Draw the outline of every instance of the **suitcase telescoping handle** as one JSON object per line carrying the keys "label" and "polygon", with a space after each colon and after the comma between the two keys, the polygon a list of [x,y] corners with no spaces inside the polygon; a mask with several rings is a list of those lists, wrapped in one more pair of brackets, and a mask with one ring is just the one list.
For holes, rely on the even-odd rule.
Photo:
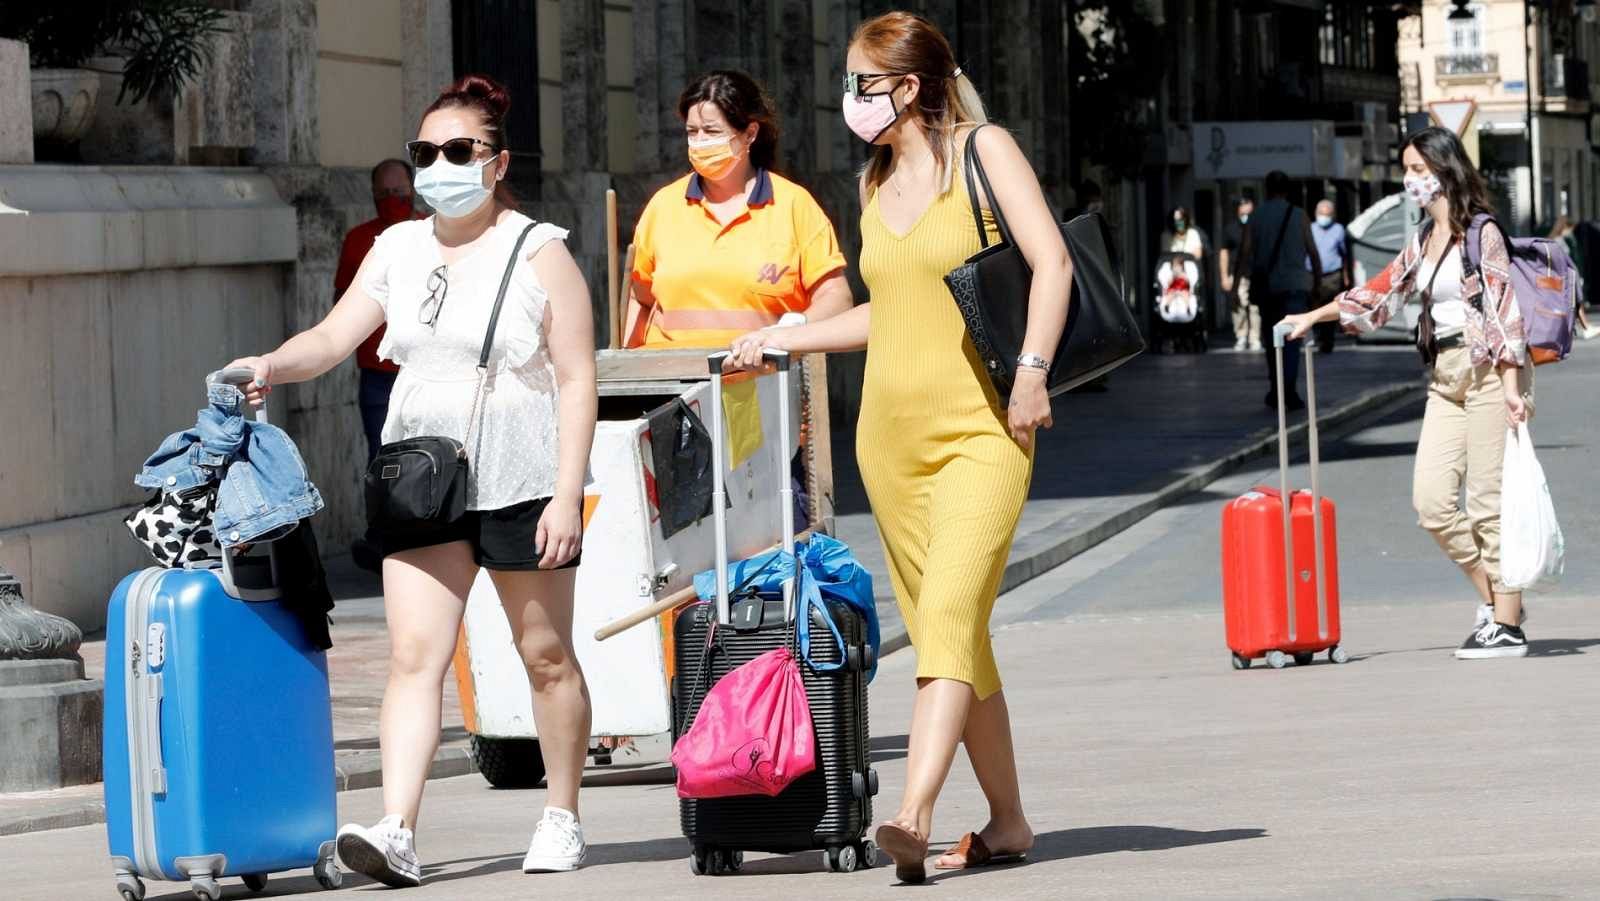
{"label": "suitcase telescoping handle", "polygon": [[[1298,634],[1292,516],[1292,495],[1288,479],[1289,463],[1286,394],[1293,387],[1284,385],[1284,356],[1287,337],[1293,327],[1284,322],[1273,327],[1273,341],[1278,389],[1277,396],[1279,435],[1280,492],[1283,522],[1288,636],[1291,641],[1298,641]],[[1319,638],[1326,638],[1328,631],[1326,593],[1326,562],[1324,558],[1323,529],[1319,474],[1319,442],[1314,357],[1311,342],[1302,341],[1306,375],[1306,402],[1311,498],[1313,517],[1313,564],[1315,580]]]}
{"label": "suitcase telescoping handle", "polygon": [[[206,381],[208,389],[215,384],[245,385],[255,379],[255,371],[247,367],[235,367],[216,371],[208,375]],[[269,423],[268,415],[265,405],[255,410],[255,417],[258,422]]]}
{"label": "suitcase telescoping handle", "polygon": [[[245,385],[256,378],[255,371],[247,367],[234,367],[214,371],[206,377],[207,388],[217,384]],[[235,578],[232,552],[224,550],[222,554],[222,579],[225,591],[231,596],[246,599],[254,597],[256,593],[248,590],[241,591]],[[268,553],[272,585],[277,585],[279,581],[276,557],[269,544]],[[266,425],[269,421],[265,404],[255,410],[255,420]]]}
{"label": "suitcase telescoping handle", "polygon": [[[731,622],[728,576],[729,559],[726,514],[726,457],[723,415],[724,363],[731,353],[722,351],[709,355],[708,362],[712,383],[711,411],[712,415],[711,431],[713,450],[713,488],[712,503],[715,538],[716,594],[717,623],[724,626]],[[763,352],[764,361],[776,370],[780,402],[777,470],[779,474],[779,509],[782,545],[785,553],[792,559],[795,551],[794,497],[787,456],[790,443],[790,378],[791,358],[787,352],[769,349]],[[794,618],[794,581],[792,577],[782,585],[786,622]]]}

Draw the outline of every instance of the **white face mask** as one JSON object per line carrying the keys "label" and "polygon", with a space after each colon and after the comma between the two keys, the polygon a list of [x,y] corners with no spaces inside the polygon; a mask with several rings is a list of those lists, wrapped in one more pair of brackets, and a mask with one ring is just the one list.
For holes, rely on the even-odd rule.
{"label": "white face mask", "polygon": [[1324,228],[1330,227],[1333,223],[1333,217],[1329,215],[1318,215],[1315,220],[1317,225]]}
{"label": "white face mask", "polygon": [[437,213],[448,218],[460,218],[472,213],[485,203],[493,192],[483,184],[483,170],[490,159],[464,165],[450,164],[442,155],[431,165],[417,171],[414,181],[415,190]]}

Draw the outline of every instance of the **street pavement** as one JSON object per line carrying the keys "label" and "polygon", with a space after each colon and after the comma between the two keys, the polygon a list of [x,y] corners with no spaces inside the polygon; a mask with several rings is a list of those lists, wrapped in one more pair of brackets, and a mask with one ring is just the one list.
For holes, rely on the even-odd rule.
{"label": "street pavement", "polygon": [[[1222,503],[1258,482],[1276,483],[1272,460],[1257,461],[1001,597],[995,614],[995,640],[1011,703],[1025,796],[1039,839],[1029,866],[942,876],[929,889],[957,897],[1082,898],[1600,898],[1600,784],[1594,777],[1594,649],[1600,646],[1600,566],[1584,550],[1600,527],[1591,392],[1600,374],[1600,350],[1584,345],[1568,363],[1541,369],[1534,433],[1572,554],[1560,589],[1529,601],[1532,653],[1524,660],[1457,662],[1449,654],[1470,629],[1472,591],[1415,523],[1409,503],[1411,453],[1420,423],[1421,391],[1323,438],[1322,488],[1338,503],[1345,644],[1353,662],[1233,672],[1222,640],[1217,533]],[[418,844],[430,881],[413,897],[610,898],[643,889],[651,898],[863,898],[892,886],[891,871],[825,874],[819,856],[749,856],[744,875],[711,879],[689,875],[673,790],[651,768],[614,774],[594,768],[582,803],[592,854],[586,871],[558,876],[523,876],[518,866],[543,793],[491,790],[476,775],[430,782]],[[0,837],[0,864],[7,865],[6,899],[110,897],[101,826]],[[872,691],[873,757],[882,778],[881,818],[901,790],[915,660],[908,650],[885,658]],[[964,760],[958,760],[935,824],[935,842],[946,845],[984,821],[983,802]],[[341,818],[370,822],[382,814],[378,790],[341,793]],[[268,894],[314,891],[309,876],[276,878]],[[151,898],[187,898],[180,885],[151,884]],[[352,876],[346,891],[379,890]],[[1295,466],[1292,481],[1306,484],[1304,465]],[[227,897],[246,896],[231,879]]]}

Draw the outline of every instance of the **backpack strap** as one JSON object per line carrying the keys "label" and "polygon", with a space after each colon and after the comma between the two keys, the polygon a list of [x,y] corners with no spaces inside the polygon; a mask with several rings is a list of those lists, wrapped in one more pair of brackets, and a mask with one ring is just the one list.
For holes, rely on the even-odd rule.
{"label": "backpack strap", "polygon": [[1469,226],[1465,244],[1469,258],[1475,271],[1481,267],[1481,257],[1482,231],[1486,223],[1494,222],[1498,228],[1499,224],[1490,213],[1478,213],[1473,218]]}

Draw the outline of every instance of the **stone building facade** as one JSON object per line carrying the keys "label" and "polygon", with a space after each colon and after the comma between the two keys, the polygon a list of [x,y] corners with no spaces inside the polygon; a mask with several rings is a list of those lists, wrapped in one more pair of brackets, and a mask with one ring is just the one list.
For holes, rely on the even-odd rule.
{"label": "stone building facade", "polygon": [[[205,372],[314,324],[327,312],[341,235],[372,214],[366,179],[371,164],[398,153],[436,91],[463,71],[488,71],[512,87],[513,182],[531,215],[573,228],[570,244],[591,281],[597,324],[603,321],[605,190],[620,193],[623,242],[649,194],[686,170],[675,98],[693,75],[719,66],[744,68],[768,84],[782,115],[781,170],[812,190],[833,217],[850,258],[859,244],[854,178],[866,150],[839,119],[839,86],[847,40],[859,20],[897,4],[859,0],[212,0],[230,16],[229,48],[179,103],[105,112],[120,127],[121,143],[85,139],[84,160],[101,150],[101,166],[32,163],[26,87],[13,77],[0,90],[0,173],[0,487],[0,563],[18,575],[35,606],[69,616],[89,631],[102,627],[105,599],[118,578],[141,563],[141,550],[122,533],[121,517],[142,499],[130,476],[163,436],[192,422]],[[1016,131],[1058,207],[1073,200],[1066,188],[1065,2],[921,0],[901,4],[941,23],[997,119]],[[328,507],[314,522],[326,553],[339,553],[361,529],[359,474],[363,457],[353,366],[348,362],[317,382],[278,391],[270,413],[294,435]],[[852,421],[859,359],[832,365],[836,422]],[[0,44],[0,72],[26,72],[14,45]]]}
{"label": "stone building facade", "polygon": [[1471,101],[1476,109],[1462,138],[1488,178],[1503,215],[1525,233],[1545,233],[1558,216],[1565,215],[1575,222],[1600,218],[1600,165],[1596,156],[1600,134],[1592,123],[1594,97],[1600,92],[1600,26],[1592,9],[1584,16],[1571,0],[1527,6],[1520,0],[1474,0],[1459,9],[1464,15],[1449,18],[1459,8],[1448,0],[1428,0],[1400,37],[1400,62],[1408,87],[1407,107],[1422,122],[1434,104]]}

